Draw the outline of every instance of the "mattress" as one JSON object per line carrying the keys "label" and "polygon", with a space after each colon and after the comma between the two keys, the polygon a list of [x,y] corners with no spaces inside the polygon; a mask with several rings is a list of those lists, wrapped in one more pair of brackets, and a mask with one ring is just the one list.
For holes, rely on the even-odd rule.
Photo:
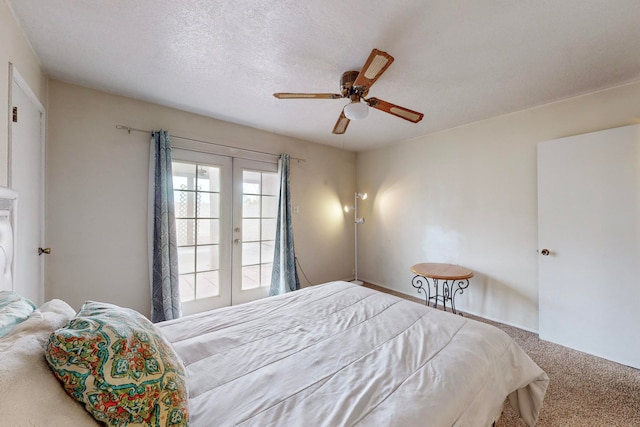
{"label": "mattress", "polygon": [[536,423],[549,378],[508,335],[495,327],[346,282],[333,282],[274,297],[156,324],[186,365],[189,388],[189,408],[192,426],[409,426],[490,426],[507,398],[529,426]]}

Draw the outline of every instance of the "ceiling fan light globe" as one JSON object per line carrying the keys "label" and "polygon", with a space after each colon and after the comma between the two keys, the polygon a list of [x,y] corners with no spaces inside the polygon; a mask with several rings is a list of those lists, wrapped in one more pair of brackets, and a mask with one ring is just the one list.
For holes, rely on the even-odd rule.
{"label": "ceiling fan light globe", "polygon": [[344,113],[347,118],[351,120],[359,120],[363,119],[367,117],[369,108],[367,104],[360,102],[352,102],[344,107]]}

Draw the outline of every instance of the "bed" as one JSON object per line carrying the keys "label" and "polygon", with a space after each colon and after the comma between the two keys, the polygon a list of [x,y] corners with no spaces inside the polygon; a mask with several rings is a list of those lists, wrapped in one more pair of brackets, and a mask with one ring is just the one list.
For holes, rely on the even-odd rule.
{"label": "bed", "polygon": [[[546,374],[501,329],[346,282],[337,281],[266,299],[198,314],[154,325],[132,310],[96,303],[87,303],[79,314],[61,300],[52,300],[35,309],[0,340],[0,419],[5,426],[77,426],[98,425],[96,420],[59,379],[60,367],[70,359],[56,355],[61,343],[69,343],[61,332],[73,325],[86,326],[86,314],[108,311],[110,319],[121,324],[113,329],[121,332],[129,325],[141,322],[150,334],[156,334],[162,351],[183,370],[184,386],[187,390],[188,426],[205,426],[490,426],[498,418],[506,398],[529,426],[535,425],[549,380]],[[75,358],[79,353],[73,348],[70,353]],[[62,373],[72,370],[65,364]],[[174,425],[165,420],[159,425]]]}

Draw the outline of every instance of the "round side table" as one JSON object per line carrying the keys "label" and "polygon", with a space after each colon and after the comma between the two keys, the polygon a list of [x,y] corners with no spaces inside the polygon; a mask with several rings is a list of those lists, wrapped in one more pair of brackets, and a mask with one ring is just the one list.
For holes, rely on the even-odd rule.
{"label": "round side table", "polygon": [[[415,265],[410,269],[415,275],[412,281],[413,287],[417,289],[419,293],[425,293],[425,302],[428,307],[432,301],[435,309],[441,301],[444,310],[446,311],[448,301],[452,312],[458,314],[455,307],[455,298],[458,293],[462,294],[469,285],[469,280],[474,275],[472,271],[463,267],[451,264],[441,263],[420,263]],[[431,291],[433,285],[433,296]]]}

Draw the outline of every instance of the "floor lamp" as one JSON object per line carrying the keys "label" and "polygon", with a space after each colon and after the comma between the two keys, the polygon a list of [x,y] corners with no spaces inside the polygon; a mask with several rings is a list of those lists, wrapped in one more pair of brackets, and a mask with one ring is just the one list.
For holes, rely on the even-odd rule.
{"label": "floor lamp", "polygon": [[[367,193],[362,193],[356,192],[354,198],[354,203],[353,207],[354,213],[354,233],[355,243],[354,247],[355,249],[354,270],[355,278],[351,282],[358,285],[362,285],[364,283],[358,279],[358,225],[363,224],[365,220],[364,221],[364,217],[358,217],[358,199],[366,200],[367,196]],[[349,207],[345,207],[345,211],[348,212],[349,211]]]}

